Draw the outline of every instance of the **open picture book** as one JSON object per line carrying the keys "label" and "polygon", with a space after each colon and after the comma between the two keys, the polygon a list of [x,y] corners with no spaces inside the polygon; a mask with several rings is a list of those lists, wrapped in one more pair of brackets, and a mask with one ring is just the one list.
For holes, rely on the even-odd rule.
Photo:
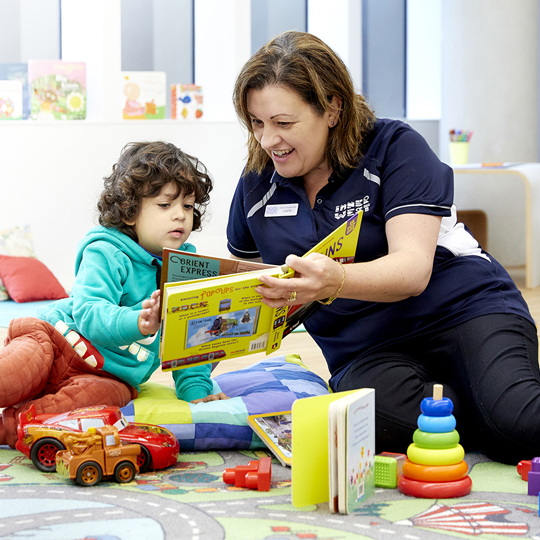
{"label": "open picture book", "polygon": [[292,415],[291,411],[280,411],[282,412],[268,413],[257,415],[249,415],[247,419],[248,423],[255,432],[268,448],[284,466],[291,466],[292,460]]}
{"label": "open picture book", "polygon": [[[261,285],[259,277],[264,274],[283,279],[294,278],[294,272],[285,266],[274,266],[251,262],[200,255],[166,248],[163,253],[162,286],[162,312],[160,354],[162,370],[166,371],[235,358],[264,351],[267,355],[278,350],[282,339],[322,305],[317,302],[289,307],[272,308],[263,303],[261,295],[254,290]],[[341,225],[304,255],[317,252],[346,263],[354,261],[362,215],[360,212]]]}

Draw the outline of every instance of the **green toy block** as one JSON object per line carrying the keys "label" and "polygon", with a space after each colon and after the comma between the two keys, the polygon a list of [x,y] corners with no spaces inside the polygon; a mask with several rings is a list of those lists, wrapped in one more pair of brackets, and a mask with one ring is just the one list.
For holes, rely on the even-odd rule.
{"label": "green toy block", "polygon": [[375,487],[392,488],[396,488],[398,480],[399,474],[401,474],[403,463],[407,457],[403,454],[391,453],[382,453],[375,456]]}

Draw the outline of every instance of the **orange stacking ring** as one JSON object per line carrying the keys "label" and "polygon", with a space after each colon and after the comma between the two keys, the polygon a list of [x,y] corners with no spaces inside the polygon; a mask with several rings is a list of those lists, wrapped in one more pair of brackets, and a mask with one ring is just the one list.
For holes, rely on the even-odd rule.
{"label": "orange stacking ring", "polygon": [[466,462],[462,461],[456,464],[435,466],[433,465],[422,465],[414,463],[408,459],[403,463],[402,470],[403,476],[415,480],[426,482],[432,481],[435,482],[442,482],[458,480],[466,476],[468,472],[468,467]]}
{"label": "orange stacking ring", "polygon": [[444,482],[423,482],[411,479],[401,475],[398,481],[398,488],[401,493],[419,498],[428,498],[433,499],[461,497],[470,494],[472,487],[472,481],[470,477],[466,476],[460,480]]}
{"label": "orange stacking ring", "polygon": [[459,444],[452,448],[442,449],[427,449],[419,447],[413,443],[409,445],[407,452],[407,457],[415,463],[426,465],[451,465],[462,461],[465,453],[463,447]]}

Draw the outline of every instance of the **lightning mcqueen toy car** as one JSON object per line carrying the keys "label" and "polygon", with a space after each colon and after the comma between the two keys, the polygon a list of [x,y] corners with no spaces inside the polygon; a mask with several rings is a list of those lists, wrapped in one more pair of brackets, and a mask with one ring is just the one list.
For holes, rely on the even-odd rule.
{"label": "lightning mcqueen toy car", "polygon": [[60,414],[37,414],[33,404],[27,412],[21,414],[19,418],[18,433],[18,439],[16,443],[16,449],[32,460],[35,467],[44,472],[54,472],[56,468],[56,451],[65,450],[65,446],[61,441],[60,432],[86,432],[91,426],[96,428],[108,425],[114,426],[118,429],[121,442],[140,444],[141,452],[136,460],[141,472],[151,469],[163,469],[176,463],[179,452],[179,443],[175,436],[167,429],[154,425],[128,422],[118,407],[114,406],[98,406],[83,408]]}

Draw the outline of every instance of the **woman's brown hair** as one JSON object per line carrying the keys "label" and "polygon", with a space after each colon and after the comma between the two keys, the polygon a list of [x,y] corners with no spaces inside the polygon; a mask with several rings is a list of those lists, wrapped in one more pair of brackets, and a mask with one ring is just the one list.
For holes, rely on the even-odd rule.
{"label": "woman's brown hair", "polygon": [[362,154],[361,149],[363,140],[375,121],[374,114],[362,96],[355,93],[351,77],[345,65],[336,53],[321,40],[312,34],[293,31],[289,31],[277,36],[255,53],[244,66],[236,81],[233,96],[234,105],[237,115],[248,131],[248,158],[246,166],[246,172],[254,171],[261,172],[272,160],[257,141],[253,133],[250,114],[247,109],[247,97],[249,90],[260,90],[269,85],[275,85],[290,89],[295,92],[320,115],[327,111],[332,111],[332,97],[341,99],[341,108],[337,123],[330,131],[327,146],[327,160],[332,170],[339,172],[356,166]]}

